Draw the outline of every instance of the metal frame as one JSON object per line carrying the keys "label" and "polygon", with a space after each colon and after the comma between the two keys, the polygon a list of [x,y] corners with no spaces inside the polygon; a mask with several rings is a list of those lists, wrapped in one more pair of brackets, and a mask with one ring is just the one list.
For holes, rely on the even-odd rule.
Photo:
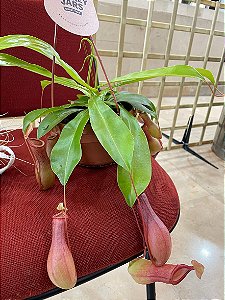
{"label": "metal frame", "polygon": [[[191,26],[176,24],[176,18],[179,5],[179,0],[173,0],[173,9],[169,23],[153,21],[152,17],[154,13],[154,6],[155,0],[149,1],[148,12],[146,20],[127,17],[128,4],[128,0],[122,1],[121,12],[121,16],[102,14],[98,14],[99,20],[105,22],[120,23],[118,50],[116,51],[105,49],[99,49],[100,56],[111,57],[117,57],[117,68],[116,72],[117,76],[121,76],[122,68],[123,58],[141,58],[141,70],[145,70],[148,59],[164,60],[164,66],[168,66],[170,60],[177,60],[184,61],[184,64],[194,61],[203,62],[202,68],[206,68],[208,62],[212,62],[219,63],[218,72],[216,79],[216,86],[222,86],[225,82],[222,80],[220,81],[224,57],[212,56],[210,54],[214,36],[225,37],[225,32],[215,29],[219,13],[219,9],[224,9],[225,5],[219,2],[215,2],[207,0],[190,0],[196,3],[195,10]],[[209,122],[210,113],[213,106],[223,106],[223,102],[214,102],[214,92],[212,95],[209,103],[198,103],[201,87],[207,85],[204,83],[200,83],[196,81],[185,81],[185,77],[178,81],[170,81],[166,82],[166,78],[162,78],[161,81],[147,81],[139,83],[137,87],[137,92],[141,93],[144,87],[151,86],[159,86],[157,105],[157,113],[159,116],[161,111],[170,110],[174,110],[173,114],[173,118],[171,126],[162,128],[163,131],[170,131],[168,144],[163,150],[167,150],[180,146],[173,143],[173,137],[176,130],[185,129],[187,125],[177,126],[177,117],[180,109],[187,108],[192,108],[192,116],[198,107],[208,107],[204,123],[193,124],[193,127],[202,127],[202,131],[200,139],[197,143],[192,143],[189,145],[200,145],[213,142],[210,140],[204,140],[205,132],[207,127],[217,125],[219,122]],[[145,35],[143,47],[143,52],[124,51],[125,33],[126,25],[140,26],[145,28]],[[168,29],[168,33],[167,44],[165,53],[149,53],[150,48],[151,32],[152,28]],[[175,31],[184,32],[189,32],[190,36],[186,54],[182,54],[178,55],[171,52],[173,36]],[[216,7],[213,13],[213,17],[210,29],[196,27],[199,9],[205,9],[200,7],[200,3],[206,6]],[[205,55],[201,56],[192,55],[191,51],[194,37],[196,33],[199,34],[209,35]],[[168,86],[178,87],[178,93],[176,105],[163,105],[163,96],[164,88]],[[181,104],[183,89],[186,86],[196,86],[196,91],[193,104]]]}
{"label": "metal frame", "polygon": [[[171,128],[168,144],[167,148],[168,148],[169,151],[171,149],[174,133],[177,119],[182,96],[185,78],[183,78],[182,77],[181,82],[179,89],[177,100],[176,107],[174,111],[174,115]],[[200,4],[201,4],[201,0],[197,0],[195,10],[193,19],[191,29],[190,37],[187,51],[184,64],[187,65],[188,65],[190,58],[193,42],[194,38],[195,30],[197,22],[197,18],[199,10]]]}
{"label": "metal frame", "polygon": [[[76,287],[87,282],[105,274],[117,268],[142,255],[143,253],[143,251],[129,258],[128,259],[116,264],[88,275],[78,278],[78,280],[76,284]],[[27,298],[24,300],[39,300],[46,299],[66,291],[67,290],[64,290],[59,288],[55,288],[51,290],[34,297]]]}
{"label": "metal frame", "polygon": [[[173,13],[172,13],[169,31],[166,49],[165,58],[164,67],[167,67],[169,62],[170,57],[171,57],[170,53],[171,49],[173,36],[175,27],[176,18],[178,9],[179,1],[180,0],[175,0],[174,5]],[[166,77],[161,78],[161,82],[158,96],[157,109],[157,115],[159,116],[160,111],[162,103],[163,93],[165,85],[166,79]]]}
{"label": "metal frame", "polygon": [[[147,62],[149,49],[150,47],[150,42],[149,44],[151,31],[152,24],[152,20],[154,8],[155,1],[149,1],[148,11],[147,22],[146,27],[144,41],[143,52],[141,66],[140,72],[146,69]],[[143,82],[139,82],[138,87],[138,93],[140,94],[142,91],[143,86]]]}
{"label": "metal frame", "polygon": [[127,12],[128,6],[128,0],[124,0],[122,1],[121,14],[120,31],[119,35],[118,52],[117,51],[118,60],[117,58],[116,77],[121,76],[122,68],[123,53],[125,37],[126,19]]}
{"label": "metal frame", "polygon": [[[214,91],[211,97],[207,112],[205,120],[202,131],[199,144],[201,145],[203,143],[203,139],[205,134],[206,127],[208,126],[208,122],[211,110],[214,105],[213,100],[214,102],[215,92],[216,91]],[[224,51],[222,56],[221,59],[217,75],[216,80],[216,81],[215,85],[218,86],[219,79],[221,75],[223,66],[225,61],[225,49],[224,47]],[[217,125],[219,122],[218,120]]]}

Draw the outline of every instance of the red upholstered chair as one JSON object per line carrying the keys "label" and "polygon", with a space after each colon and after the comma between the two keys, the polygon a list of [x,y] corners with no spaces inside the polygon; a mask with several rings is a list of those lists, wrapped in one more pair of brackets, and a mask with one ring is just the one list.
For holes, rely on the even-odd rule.
{"label": "red upholstered chair", "polygon": [[[15,165],[18,169],[11,167],[1,177],[1,299],[43,299],[62,291],[54,286],[48,278],[46,267],[46,263],[51,241],[51,219],[59,202],[62,202],[63,189],[58,180],[52,189],[45,191],[40,191],[36,183],[33,166],[16,159]],[[78,285],[92,279],[121,265],[143,253],[143,242],[133,212],[127,205],[117,185],[116,176],[116,166],[113,165],[101,168],[91,168],[77,167],[69,182],[67,189],[67,205],[69,209],[69,218],[68,229],[72,253],[74,258],[78,275]],[[9,0],[2,2],[2,35],[19,33],[34,35],[50,43],[53,41],[54,25],[45,12],[42,0]],[[17,116],[36,108],[40,107],[40,95],[41,91],[39,82],[42,78],[23,70],[4,67],[1,71],[1,113],[8,112],[8,116]],[[156,161],[152,158],[153,174],[152,179],[146,193],[153,208],[171,232],[179,217],[179,199],[173,183],[169,177]],[[64,59],[79,70],[86,55],[85,51],[78,53],[80,38],[70,34],[60,29],[58,33],[58,42],[57,49]],[[15,56],[28,59],[49,69],[52,63],[33,52],[22,48],[10,50]],[[56,85],[56,104],[62,104],[68,99],[74,99],[74,92]],[[13,148],[17,158],[32,161],[26,146]],[[15,139],[11,146],[24,144],[21,130],[17,130],[13,132]],[[43,106],[50,106],[50,95],[46,92]],[[150,292],[154,294],[154,285],[150,285]],[[83,69],[82,74],[85,78],[87,70]],[[148,290],[148,299],[153,299]]]}

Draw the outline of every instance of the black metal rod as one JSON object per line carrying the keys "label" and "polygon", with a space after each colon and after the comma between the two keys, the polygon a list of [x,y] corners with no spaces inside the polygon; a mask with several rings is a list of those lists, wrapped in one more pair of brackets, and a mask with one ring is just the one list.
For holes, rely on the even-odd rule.
{"label": "black metal rod", "polygon": [[[178,144],[182,145],[184,143],[182,142],[181,142],[173,138],[172,139],[172,140],[174,144]],[[169,139],[170,136],[162,132],[162,135],[168,139]]]}
{"label": "black metal rod", "polygon": [[[147,284],[146,287],[147,300],[156,300],[155,284],[156,283],[150,283],[152,284]],[[146,251],[146,253],[145,258],[149,260],[150,259],[148,251]]]}
{"label": "black metal rod", "polygon": [[184,144],[188,144],[189,142],[190,137],[191,133],[192,126],[193,122],[194,115],[190,116],[190,117],[188,121],[187,128],[185,130],[184,137],[183,135],[182,141]]}
{"label": "black metal rod", "polygon": [[150,284],[146,285],[147,300],[156,300],[155,285],[155,283]]}
{"label": "black metal rod", "polygon": [[[194,151],[188,146],[192,127],[194,115],[191,115],[189,119],[187,125],[187,129],[186,127],[182,140],[183,141],[179,141],[173,138],[172,139],[173,143],[177,145],[179,145],[177,144],[183,145],[182,148],[189,153],[193,155],[199,159],[200,159],[211,166],[217,169],[219,169],[219,168]],[[170,136],[164,133],[161,134],[168,139],[169,139]]]}
{"label": "black metal rod", "polygon": [[183,145],[183,149],[196,157],[200,159],[206,163],[217,169],[220,169],[217,167],[213,164],[200,155],[194,151],[188,146],[187,145]]}
{"label": "black metal rod", "polygon": [[[77,284],[76,282],[76,287],[87,282],[107,273],[123,265],[140,256],[143,254],[143,251],[131,257],[116,264],[110,266],[101,270],[82,277],[78,279]],[[67,291],[59,288],[55,288],[51,290],[43,293],[39,295],[27,298],[24,300],[39,300],[46,299],[53,296],[63,292],[65,291]]]}

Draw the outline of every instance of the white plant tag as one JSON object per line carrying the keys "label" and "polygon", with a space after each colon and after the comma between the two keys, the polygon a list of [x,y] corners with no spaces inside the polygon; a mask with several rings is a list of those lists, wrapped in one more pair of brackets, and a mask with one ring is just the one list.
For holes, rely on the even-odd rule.
{"label": "white plant tag", "polygon": [[68,31],[77,35],[84,36],[88,36],[92,35],[96,33],[99,27],[99,23],[94,5],[92,0],[44,0],[44,5],[47,12],[51,19],[57,24],[64,29]]}

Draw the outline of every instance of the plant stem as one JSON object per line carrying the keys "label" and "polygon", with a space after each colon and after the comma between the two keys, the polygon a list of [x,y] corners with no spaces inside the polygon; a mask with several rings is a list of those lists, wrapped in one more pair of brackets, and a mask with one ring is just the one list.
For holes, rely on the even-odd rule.
{"label": "plant stem", "polygon": [[116,97],[111,84],[108,77],[105,69],[103,63],[96,46],[95,44],[92,36],[90,36],[90,40],[92,41],[94,49],[95,49],[96,55],[97,56],[103,72],[105,77],[110,90],[114,100],[116,107],[118,114],[119,112],[119,107],[117,102]]}
{"label": "plant stem", "polygon": [[68,232],[67,217],[67,211],[66,196],[66,187],[67,186],[63,185],[63,194],[64,198],[63,196],[64,207],[65,211],[64,210],[65,216],[65,228],[66,236],[67,240],[68,248],[71,250],[69,238]]}
{"label": "plant stem", "polygon": [[[54,82],[55,66],[55,56],[53,56],[52,67],[52,76],[51,91],[51,106],[54,107]],[[56,50],[57,38],[57,30],[58,26],[55,22],[54,37],[53,46],[54,50]]]}
{"label": "plant stem", "polygon": [[[143,233],[141,229],[137,218],[133,207],[132,208],[136,221],[137,224],[140,232],[142,236],[143,242],[144,249],[146,247],[145,238]],[[139,199],[137,191],[135,187],[133,178],[131,174],[129,174],[130,176],[131,183],[133,187],[136,197],[137,200],[140,207],[141,207],[140,204],[140,199]],[[141,214],[142,223],[144,226],[143,218]]]}

